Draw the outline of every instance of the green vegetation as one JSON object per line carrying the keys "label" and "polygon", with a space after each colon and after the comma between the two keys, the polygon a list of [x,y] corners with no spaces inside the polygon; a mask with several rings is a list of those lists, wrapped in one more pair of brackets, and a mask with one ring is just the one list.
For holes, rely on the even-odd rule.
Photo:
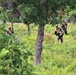
{"label": "green vegetation", "polygon": [[[76,23],[76,4],[76,0],[37,0],[0,0],[0,20],[4,21],[3,22],[3,24],[0,23],[0,75],[39,75],[75,75],[76,73],[76,51],[75,53],[76,45],[76,26],[71,24],[68,25],[68,35],[64,35],[64,43],[57,42],[55,38],[56,38],[55,34],[54,33],[54,25],[57,24],[61,23],[64,20],[66,20],[74,24]],[[11,24],[11,27],[14,33],[12,36],[8,35],[6,29],[10,26],[9,22],[7,26],[7,24],[8,20]],[[23,24],[19,25],[21,24],[20,23],[25,23]],[[48,25],[48,24],[52,24],[53,25]],[[17,25],[15,23],[16,21]],[[12,31],[8,32],[11,33],[11,32]],[[34,64],[35,66],[32,65]],[[17,23],[18,21],[19,23]],[[42,60],[42,64],[41,62]],[[31,35],[28,35],[29,34]]]}
{"label": "green vegetation", "polygon": [[0,24],[0,75],[33,75],[32,71],[33,69],[33,68],[32,64],[29,63],[27,59],[28,59],[29,56],[32,56],[32,52],[30,52],[30,50],[28,46],[24,44],[26,43],[25,42],[17,41],[19,40],[15,39],[15,35],[9,36],[11,35],[8,35],[6,30],[3,24]]}
{"label": "green vegetation", "polygon": [[[56,41],[56,36],[54,34],[54,28],[55,30],[54,26],[48,25],[45,26],[45,32],[43,46],[43,50],[41,59],[42,61],[41,65],[37,66],[33,66],[33,64],[34,48],[36,39],[37,31],[37,26],[32,25],[30,26],[31,30],[31,34],[29,35],[28,35],[26,27],[26,25],[18,25],[14,24],[15,32],[15,38],[19,37],[18,36],[18,35],[23,34],[19,39],[19,42],[14,42],[14,40],[11,42],[13,42],[10,46],[9,39],[10,41],[10,37],[11,36],[5,35],[9,37],[7,40],[6,46],[2,48],[0,48],[0,60],[1,58],[0,63],[1,63],[0,66],[0,74],[5,75],[5,74],[7,75],[11,74],[12,75],[34,75],[34,74],[38,75],[75,75],[76,73],[76,50],[75,52],[76,48],[76,32],[75,34],[76,30],[76,25],[69,24],[68,27],[68,35],[64,35],[64,42],[62,45],[61,43]],[[23,69],[24,74],[20,74]],[[28,66],[27,69],[28,70],[24,69],[27,67],[26,66]],[[13,66],[12,68],[10,65],[10,64]],[[5,39],[6,41],[6,38],[2,38]],[[7,25],[8,27],[10,26],[8,25]],[[0,47],[2,47],[1,44]],[[13,60],[18,60],[16,61]],[[32,56],[31,54],[32,52]],[[22,62],[22,66],[21,64]],[[31,73],[35,73],[33,74]],[[7,30],[7,27],[6,28]],[[26,61],[28,62],[25,62]]]}
{"label": "green vegetation", "polygon": [[68,27],[68,35],[64,35],[64,43],[63,44],[59,43],[55,40],[54,31],[54,27],[50,26],[49,25],[45,26],[45,34],[50,34],[51,34],[51,36],[49,39],[48,35],[47,36],[44,41],[44,42],[43,46],[44,44],[42,55],[42,62],[40,66],[35,67],[36,69],[35,70],[36,74],[41,75],[75,75],[76,73],[76,32],[75,34],[76,30],[75,28],[76,26],[74,25],[69,24]]}

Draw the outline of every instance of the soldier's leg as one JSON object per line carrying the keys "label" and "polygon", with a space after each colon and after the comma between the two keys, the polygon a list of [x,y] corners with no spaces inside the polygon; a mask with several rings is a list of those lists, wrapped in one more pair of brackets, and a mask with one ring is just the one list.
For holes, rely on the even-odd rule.
{"label": "soldier's leg", "polygon": [[64,32],[67,36],[67,29],[65,27]]}
{"label": "soldier's leg", "polygon": [[59,43],[59,36],[57,36],[57,40]]}
{"label": "soldier's leg", "polygon": [[63,43],[63,37],[60,38],[61,43]]}
{"label": "soldier's leg", "polygon": [[65,29],[65,33],[67,36],[67,29]]}

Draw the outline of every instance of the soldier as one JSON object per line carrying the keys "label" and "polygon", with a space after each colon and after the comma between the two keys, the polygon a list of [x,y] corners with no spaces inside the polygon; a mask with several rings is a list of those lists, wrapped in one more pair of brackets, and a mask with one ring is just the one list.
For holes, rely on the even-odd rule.
{"label": "soldier", "polygon": [[61,43],[63,43],[63,34],[64,34],[61,28],[60,27],[59,28],[57,24],[56,27],[55,34],[57,37],[57,41],[59,41],[60,39]]}
{"label": "soldier", "polygon": [[12,33],[14,33],[12,29],[10,28],[12,27],[9,27],[7,33],[7,34],[12,35]]}
{"label": "soldier", "polygon": [[64,20],[61,25],[61,27],[66,35],[67,35],[67,24]]}

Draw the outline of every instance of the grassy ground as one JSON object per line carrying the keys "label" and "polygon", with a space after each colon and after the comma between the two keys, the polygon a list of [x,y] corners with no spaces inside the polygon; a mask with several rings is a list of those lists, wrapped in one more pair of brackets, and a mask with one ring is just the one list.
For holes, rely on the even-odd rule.
{"label": "grassy ground", "polygon": [[[41,65],[37,66],[34,67],[34,73],[37,75],[76,75],[76,25],[70,24],[68,24],[68,35],[64,35],[64,41],[62,45],[61,43],[56,41],[56,36],[54,34],[55,27],[50,25],[46,25],[45,28],[45,33],[43,45],[43,48],[41,60],[41,62],[42,60]],[[19,37],[17,36],[23,33],[24,35],[19,38],[20,43],[21,42],[25,42],[25,44],[33,54],[34,56],[35,43],[37,35],[37,26],[32,25],[30,26],[31,30],[30,29],[31,34],[29,35],[27,34],[27,30],[26,25],[21,24],[21,25],[14,24],[15,34],[16,37]],[[33,56],[32,56],[30,57],[29,58],[29,62],[33,64]],[[8,26],[9,28],[9,25]]]}

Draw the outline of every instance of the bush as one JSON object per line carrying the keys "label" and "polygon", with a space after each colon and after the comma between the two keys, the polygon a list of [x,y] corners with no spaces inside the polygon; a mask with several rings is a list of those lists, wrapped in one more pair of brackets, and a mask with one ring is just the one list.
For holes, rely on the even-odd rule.
{"label": "bush", "polygon": [[32,55],[32,54],[29,50],[27,46],[25,44],[18,41],[19,42],[15,42],[15,37],[13,35],[11,36],[7,34],[5,29],[4,26],[5,25],[0,25],[0,43],[1,41],[0,46],[0,75],[35,75],[32,73],[33,67],[34,66],[29,63],[28,62],[28,57]]}

